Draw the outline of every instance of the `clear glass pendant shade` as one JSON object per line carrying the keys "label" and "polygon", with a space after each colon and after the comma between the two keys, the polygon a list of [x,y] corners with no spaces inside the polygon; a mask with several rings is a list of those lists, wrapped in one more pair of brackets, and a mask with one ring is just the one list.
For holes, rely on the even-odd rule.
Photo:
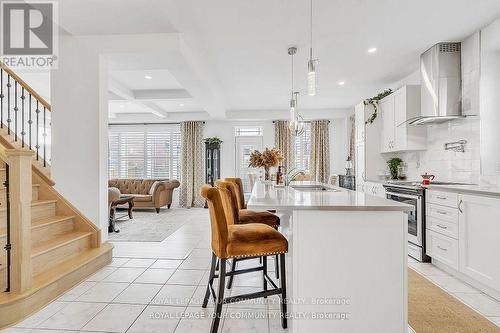
{"label": "clear glass pendant shade", "polygon": [[307,77],[308,95],[311,96],[315,96],[316,94],[316,72],[315,68],[314,61],[312,59],[308,61],[307,72]]}

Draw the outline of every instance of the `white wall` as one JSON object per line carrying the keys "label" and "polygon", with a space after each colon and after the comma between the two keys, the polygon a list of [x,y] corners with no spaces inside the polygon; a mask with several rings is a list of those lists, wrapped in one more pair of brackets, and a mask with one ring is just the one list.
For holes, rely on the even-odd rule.
{"label": "white wall", "polygon": [[[106,71],[101,57],[92,45],[78,38],[67,36],[62,36],[59,45],[59,68],[51,72],[52,118],[52,162],[51,166],[52,176],[56,183],[55,188],[95,224],[105,230],[107,219],[107,192],[105,187],[107,176],[107,109],[104,103],[106,94],[105,77]],[[103,239],[107,238],[107,232],[102,232]]]}
{"label": "white wall", "polygon": [[[108,177],[107,162],[108,155],[107,151],[108,139],[107,133],[108,117],[106,57],[116,54],[136,54],[138,59],[144,54],[156,54],[172,64],[178,64],[182,59],[180,40],[177,34],[116,35],[110,36],[72,36],[60,34],[59,68],[51,72],[52,121],[52,176],[56,184],[55,188],[96,225],[105,231],[108,223],[107,190],[107,181]],[[107,237],[107,232],[102,232],[103,242]]]}

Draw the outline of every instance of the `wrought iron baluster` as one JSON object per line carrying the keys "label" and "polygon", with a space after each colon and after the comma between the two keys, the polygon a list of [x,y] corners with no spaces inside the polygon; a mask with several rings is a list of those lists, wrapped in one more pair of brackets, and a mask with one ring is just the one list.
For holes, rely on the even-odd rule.
{"label": "wrought iron baluster", "polygon": [[3,102],[4,98],[3,85],[3,72],[4,72],[3,68],[0,68],[0,128],[3,128]]}
{"label": "wrought iron baluster", "polygon": [[6,279],[6,292],[10,292],[11,278],[11,234],[10,236],[11,231],[10,208],[10,197],[9,174],[9,166],[7,163],[5,171],[6,176],[4,184],[6,193],[6,242],[5,247],[7,260],[6,265],[7,265],[6,270],[7,274]]}
{"label": "wrought iron baluster", "polygon": [[43,125],[44,129],[43,134],[43,146],[44,144],[43,151],[43,166],[46,167],[46,139],[47,135],[46,130],[46,108],[44,105],[43,112]]}
{"label": "wrought iron baluster", "polygon": [[26,88],[22,87],[21,103],[21,109],[22,113],[21,114],[21,145],[23,149],[25,145],[25,123],[24,125],[25,117],[25,89]]}
{"label": "wrought iron baluster", "polygon": [[39,106],[39,102],[37,99],[36,106],[36,112],[35,110],[36,116],[36,147],[35,145],[36,151],[36,160],[39,160],[39,147],[40,149],[39,140],[39,115],[40,111]]}
{"label": "wrought iron baluster", "polygon": [[29,148],[31,151],[32,147],[32,115],[31,117],[32,109],[32,96],[30,92],[29,97],[29,103],[28,118],[29,116],[28,125],[29,144]]}
{"label": "wrought iron baluster", "polygon": [[15,90],[14,88],[14,94],[15,98],[14,103],[15,101],[14,112],[14,141],[17,141],[17,127],[18,109],[18,105],[17,88],[18,84],[16,80],[14,83]]}
{"label": "wrought iron baluster", "polygon": [[11,131],[10,125],[11,121],[10,117],[11,103],[11,97],[10,99],[11,94],[11,90],[10,75],[8,75],[7,84],[7,125],[8,133],[6,134],[10,135]]}

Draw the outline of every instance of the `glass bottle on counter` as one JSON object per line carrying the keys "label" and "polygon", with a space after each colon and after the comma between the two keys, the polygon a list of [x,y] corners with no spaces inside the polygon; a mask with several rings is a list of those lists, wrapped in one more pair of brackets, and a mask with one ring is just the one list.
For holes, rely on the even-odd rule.
{"label": "glass bottle on counter", "polygon": [[276,185],[283,185],[283,179],[282,166],[278,166],[278,170],[276,174]]}

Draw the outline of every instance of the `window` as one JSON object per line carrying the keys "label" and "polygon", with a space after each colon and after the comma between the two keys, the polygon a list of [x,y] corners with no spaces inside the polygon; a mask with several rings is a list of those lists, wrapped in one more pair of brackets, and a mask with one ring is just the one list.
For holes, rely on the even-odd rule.
{"label": "window", "polygon": [[295,159],[295,168],[301,170],[308,172],[310,172],[311,164],[311,145],[312,147],[311,138],[311,122],[304,122],[304,132],[302,135],[295,137],[294,147]]}
{"label": "window", "polygon": [[180,126],[177,124],[166,124],[164,125],[111,125],[109,129],[109,176],[111,179],[116,178],[148,178],[179,179],[180,175],[180,161],[181,147]]}
{"label": "window", "polygon": [[263,131],[262,127],[258,126],[238,126],[236,127],[235,128],[235,136],[263,136]]}

